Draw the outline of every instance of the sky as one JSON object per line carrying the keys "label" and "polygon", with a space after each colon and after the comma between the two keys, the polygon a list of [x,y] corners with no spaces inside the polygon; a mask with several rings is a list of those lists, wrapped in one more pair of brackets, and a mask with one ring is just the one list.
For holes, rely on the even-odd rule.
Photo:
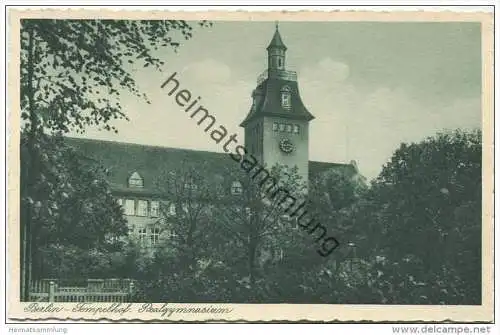
{"label": "sky", "polygon": [[[286,70],[297,71],[299,88],[303,102],[315,118],[310,124],[309,160],[340,163],[356,161],[361,173],[369,179],[375,178],[402,142],[418,142],[443,130],[481,128],[481,35],[479,23],[435,22],[279,22],[279,29],[287,49]],[[161,53],[166,63],[161,72],[150,69],[132,69],[139,88],[148,94],[151,104],[131,95],[122,96],[122,106],[130,121],[115,121],[119,134],[89,128],[84,137],[171,147],[222,152],[222,146],[209,138],[160,86],[175,71],[181,88],[188,89],[193,95],[201,97],[200,103],[231,133],[237,133],[239,139],[243,139],[243,130],[239,125],[249,111],[251,104],[251,92],[255,88],[258,75],[267,68],[267,47],[275,31],[275,22],[215,22],[211,28],[195,28],[193,38],[183,43],[176,54],[168,48]]]}

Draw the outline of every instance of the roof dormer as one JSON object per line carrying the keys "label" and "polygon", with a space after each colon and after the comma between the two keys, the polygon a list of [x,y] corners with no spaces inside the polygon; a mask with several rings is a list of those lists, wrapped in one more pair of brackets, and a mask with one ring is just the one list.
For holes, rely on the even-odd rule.
{"label": "roof dormer", "polygon": [[144,186],[144,181],[140,174],[136,171],[134,171],[131,175],[128,180],[128,187],[139,188],[143,188]]}

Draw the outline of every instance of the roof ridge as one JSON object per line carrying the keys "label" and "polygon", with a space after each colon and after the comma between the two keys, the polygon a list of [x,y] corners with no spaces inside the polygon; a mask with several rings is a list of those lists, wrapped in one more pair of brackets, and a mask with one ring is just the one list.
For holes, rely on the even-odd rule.
{"label": "roof ridge", "polygon": [[203,153],[209,153],[214,154],[227,155],[227,153],[214,151],[202,150],[186,148],[173,147],[149,144],[145,144],[130,142],[111,140],[106,140],[91,138],[84,138],[78,137],[64,136],[64,139],[79,141],[99,143],[104,143],[129,146],[133,146],[150,148],[167,149],[179,151],[189,151]]}
{"label": "roof ridge", "polygon": [[[64,139],[67,139],[71,141],[76,141],[96,143],[102,143],[113,144],[121,146],[133,146],[147,148],[154,148],[171,150],[180,151],[187,151],[197,153],[204,153],[220,155],[228,155],[228,153],[222,152],[192,149],[186,148],[172,147],[156,145],[145,144],[129,142],[110,140],[106,140],[90,138],[74,137],[68,136],[64,136]],[[333,162],[314,160],[308,160],[309,163],[321,164],[336,165],[341,165],[348,166],[352,165],[351,163],[339,162]]]}

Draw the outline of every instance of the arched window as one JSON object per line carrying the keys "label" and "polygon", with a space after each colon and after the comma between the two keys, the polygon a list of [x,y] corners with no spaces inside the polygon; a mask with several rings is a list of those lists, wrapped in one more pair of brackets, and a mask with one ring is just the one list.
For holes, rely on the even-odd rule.
{"label": "arched window", "polygon": [[289,86],[284,86],[281,90],[281,104],[284,109],[290,109],[291,107],[291,90]]}
{"label": "arched window", "polygon": [[234,181],[231,186],[231,194],[234,195],[241,195],[243,190],[241,182],[237,181]]}
{"label": "arched window", "polygon": [[138,172],[133,172],[131,176],[129,178],[128,183],[129,187],[140,187],[142,188],[144,186],[143,182],[143,178],[140,176]]}

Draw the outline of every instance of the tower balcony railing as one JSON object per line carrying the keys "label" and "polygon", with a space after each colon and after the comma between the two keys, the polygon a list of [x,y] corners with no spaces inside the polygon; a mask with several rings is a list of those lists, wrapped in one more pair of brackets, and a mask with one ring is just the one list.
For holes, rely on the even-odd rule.
{"label": "tower balcony railing", "polygon": [[269,78],[274,79],[279,79],[293,81],[297,81],[297,74],[295,71],[291,71],[274,69],[267,69],[261,73],[258,77],[257,81],[257,85],[259,85],[264,81]]}

